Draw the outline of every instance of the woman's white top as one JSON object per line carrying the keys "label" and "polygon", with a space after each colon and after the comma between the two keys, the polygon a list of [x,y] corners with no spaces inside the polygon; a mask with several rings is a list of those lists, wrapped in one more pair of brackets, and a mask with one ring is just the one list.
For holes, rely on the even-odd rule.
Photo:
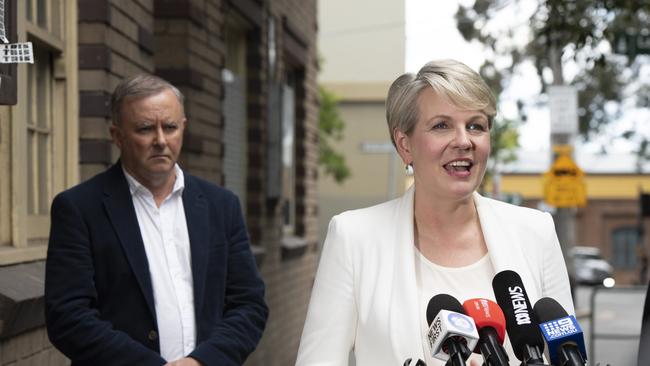
{"label": "woman's white top", "polygon": [[[461,304],[470,299],[477,298],[482,298],[496,301],[492,288],[492,279],[496,273],[489,255],[485,254],[481,259],[469,265],[461,267],[444,267],[430,261],[416,249],[415,262],[415,270],[419,296],[420,314],[426,314],[429,301],[433,296],[440,294],[448,294],[457,299]],[[426,316],[422,316],[420,321],[421,329],[421,336],[423,344],[427,345],[428,326]],[[504,345],[511,365],[519,365],[507,337]],[[445,362],[432,357],[429,352],[425,352],[425,361],[428,366],[444,366]],[[474,359],[483,364],[482,354],[473,354],[467,362]]]}

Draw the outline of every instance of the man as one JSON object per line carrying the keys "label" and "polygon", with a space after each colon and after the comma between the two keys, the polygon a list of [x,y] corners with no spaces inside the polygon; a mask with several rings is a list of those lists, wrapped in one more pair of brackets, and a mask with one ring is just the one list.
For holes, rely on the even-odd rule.
{"label": "man", "polygon": [[112,97],[112,125],[110,129],[113,141],[120,150],[120,160],[106,171],[58,195],[53,202],[51,212],[52,219],[46,268],[45,292],[47,329],[51,342],[77,365],[241,365],[256,346],[261,336],[268,313],[264,298],[264,285],[256,269],[239,203],[233,194],[208,182],[184,173],[176,162],[180,153],[186,120],[183,107],[183,96],[174,86],[159,78],[148,75],[140,75],[123,81],[116,88]]}

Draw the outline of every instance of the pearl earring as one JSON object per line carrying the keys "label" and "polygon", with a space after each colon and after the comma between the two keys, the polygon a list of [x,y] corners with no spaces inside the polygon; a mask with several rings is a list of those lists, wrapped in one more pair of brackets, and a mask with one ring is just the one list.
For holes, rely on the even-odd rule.
{"label": "pearl earring", "polygon": [[407,176],[413,176],[414,172],[413,168],[413,164],[411,163],[407,163],[405,167],[405,172]]}

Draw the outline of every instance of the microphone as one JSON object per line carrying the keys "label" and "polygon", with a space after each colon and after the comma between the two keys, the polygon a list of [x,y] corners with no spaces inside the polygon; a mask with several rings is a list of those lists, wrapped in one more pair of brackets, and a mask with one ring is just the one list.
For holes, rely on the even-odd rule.
{"label": "microphone", "polygon": [[548,346],[550,359],[552,364],[558,366],[585,366],[587,357],[584,340],[582,331],[574,316],[569,316],[562,306],[552,298],[544,297],[535,303],[534,310],[540,322],[539,326]]}
{"label": "microphone", "polygon": [[[425,362],[420,359],[419,358],[413,366],[427,366]],[[412,360],[411,358],[407,358],[404,363],[403,366],[411,366],[411,362]]]}
{"label": "microphone", "polygon": [[479,337],[473,319],[464,314],[463,306],[453,297],[446,294],[438,294],[430,299],[426,310],[427,321],[430,327],[427,336],[429,347],[432,357],[444,361],[453,366],[466,366],[465,362],[472,352],[470,350],[476,346]]}
{"label": "microphone", "polygon": [[500,307],[494,302],[490,300],[481,298],[477,298],[467,300],[462,304],[465,311],[474,321],[478,330],[479,338],[478,345],[473,352],[482,354],[485,366],[507,366],[509,359],[505,350],[502,345],[505,338],[505,329],[506,323],[504,314]]}
{"label": "microphone", "polygon": [[544,341],[539,330],[537,321],[520,276],[516,272],[509,270],[497,273],[492,282],[492,286],[497,302],[503,311],[506,322],[506,326],[515,356],[522,362],[522,365],[545,365],[542,356],[544,349]]}

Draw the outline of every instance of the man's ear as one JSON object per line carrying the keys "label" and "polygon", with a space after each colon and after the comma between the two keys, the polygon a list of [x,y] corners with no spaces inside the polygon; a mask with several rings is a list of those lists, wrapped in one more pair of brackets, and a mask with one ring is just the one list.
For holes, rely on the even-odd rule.
{"label": "man's ear", "polygon": [[122,147],[122,132],[119,126],[118,126],[114,123],[112,123],[109,129],[112,139],[113,142],[121,151]]}
{"label": "man's ear", "polygon": [[413,160],[411,152],[411,145],[410,147],[411,142],[409,136],[403,132],[397,129],[394,129],[393,136],[398,154],[399,154],[405,164],[410,164]]}

